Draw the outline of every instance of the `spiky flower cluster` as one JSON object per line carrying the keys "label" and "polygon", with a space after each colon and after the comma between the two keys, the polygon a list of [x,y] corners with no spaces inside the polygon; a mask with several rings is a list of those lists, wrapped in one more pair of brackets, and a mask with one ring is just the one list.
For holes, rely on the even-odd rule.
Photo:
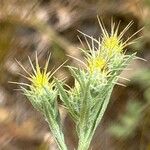
{"label": "spiky flower cluster", "polygon": [[[31,82],[30,84],[14,82],[11,83],[13,83],[21,85],[21,89],[23,92],[27,97],[35,108],[43,114],[46,120],[47,121],[57,143],[60,150],[67,150],[64,140],[64,137],[61,128],[60,120],[60,116],[57,103],[58,92],[55,85],[54,80],[52,77],[53,75],[59,68],[58,68],[53,72],[49,72],[47,71],[50,58],[50,54],[43,70],[41,70],[41,69],[38,62],[37,53],[36,54],[36,64],[34,68],[33,63],[32,64],[30,57],[28,57],[33,73],[29,73],[22,65],[21,63],[17,61],[21,68],[26,72],[27,76],[20,74],[22,76],[27,79]],[[29,88],[24,88],[24,86],[26,86]]]}
{"label": "spiky flower cluster", "polygon": [[[98,18],[99,23],[102,33],[101,41],[97,41],[97,40],[84,34],[85,38],[87,38],[91,39],[92,43],[92,46],[89,46],[88,40],[86,40],[87,44],[89,47],[89,48],[91,55],[88,54],[88,52],[85,52],[87,59],[88,65],[88,69],[91,73],[92,72],[96,70],[104,73],[107,70],[107,73],[110,72],[106,69],[108,69],[108,67],[113,68],[113,64],[118,63],[122,60],[124,59],[124,51],[125,47],[133,43],[134,42],[127,42],[135,35],[133,35],[130,37],[125,41],[124,42],[122,38],[125,33],[130,27],[132,24],[132,22],[129,23],[120,34],[118,33],[120,22],[116,25],[114,24],[116,23],[111,22],[111,33],[109,34],[106,29],[102,21]],[[98,44],[98,50],[94,45],[94,43]],[[136,35],[139,31],[135,33]]]}
{"label": "spiky flower cluster", "polygon": [[[52,77],[53,73],[52,75],[51,72],[47,72],[48,65],[50,58],[50,54],[43,70],[41,70],[38,62],[37,53],[36,55],[36,63],[35,68],[33,65],[31,61],[30,57],[28,57],[31,67],[33,71],[33,73],[29,73],[21,63],[17,61],[21,68],[26,72],[27,76],[20,74],[22,76],[31,82],[30,83],[30,84],[19,82],[11,82],[13,83],[21,85],[21,89],[25,95],[29,98],[34,107],[37,109],[42,111],[43,107],[41,101],[43,101],[43,97],[44,97],[46,93],[51,93],[51,97],[55,98],[56,96],[57,98],[57,92],[54,86],[54,82],[53,79],[50,83],[49,81]],[[48,99],[47,97],[47,101],[50,101],[49,97]],[[25,86],[29,87],[27,88],[23,87]]]}
{"label": "spiky flower cluster", "polygon": [[50,54],[49,57],[45,65],[44,70],[41,70],[39,66],[37,55],[36,56],[36,66],[34,67],[29,57],[29,61],[33,71],[33,74],[29,74],[29,77],[26,78],[31,82],[30,90],[31,92],[33,91],[37,94],[42,95],[43,93],[44,92],[45,92],[44,88],[46,88],[48,90],[52,90],[54,86],[54,84],[53,79],[50,83],[49,80],[50,80],[52,76],[51,72],[47,72],[48,65],[50,58]]}
{"label": "spiky flower cluster", "polygon": [[[49,57],[47,62],[46,62],[44,70],[42,71],[39,66],[37,56],[36,57],[36,66],[34,67],[29,57],[29,61],[34,73],[30,74],[19,62],[19,64],[22,68],[29,76],[23,76],[29,80],[32,84],[20,83],[16,83],[21,85],[21,88],[26,96],[27,96],[35,108],[42,112],[49,124],[51,130],[55,138],[60,150],[67,150],[67,148],[64,141],[64,137],[60,125],[59,110],[57,106],[57,96],[59,95],[64,105],[67,109],[70,114],[76,125],[77,134],[79,139],[78,150],[87,150],[89,146],[95,131],[103,116],[108,104],[113,88],[115,84],[119,84],[118,79],[121,72],[129,63],[134,57],[135,59],[135,54],[129,55],[125,55],[124,50],[126,46],[133,42],[128,42],[132,37],[140,31],[140,30],[134,34],[125,41],[123,41],[122,37],[132,24],[132,22],[129,23],[119,35],[119,28],[120,22],[116,25],[112,21],[111,26],[111,33],[109,34],[106,29],[102,21],[100,21],[98,17],[100,27],[102,31],[102,35],[100,41],[83,33],[86,43],[86,47],[83,43],[79,38],[82,44],[85,48],[81,50],[85,53],[86,62],[82,62],[85,66],[85,68],[77,68],[69,66],[68,67],[75,81],[74,87],[67,90],[63,87],[65,86],[63,82],[56,79],[54,81],[51,76],[56,72],[47,72],[48,65],[50,57]],[[22,87],[22,85],[27,85],[29,89]],[[87,46],[89,50],[87,52],[86,48]],[[91,40],[91,46],[89,42],[89,40]],[[74,59],[78,60],[77,58]]]}
{"label": "spiky flower cluster", "polygon": [[[107,107],[114,85],[117,84],[122,85],[118,81],[119,76],[121,72],[135,56],[135,54],[129,55],[125,55],[124,50],[126,46],[133,42],[128,42],[136,33],[130,37],[125,41],[123,41],[122,37],[132,24],[131,21],[119,35],[118,31],[120,22],[117,26],[112,21],[111,26],[111,33],[109,34],[106,29],[103,23],[98,19],[102,32],[102,36],[101,40],[97,40],[83,33],[87,45],[90,50],[82,49],[86,57],[86,63],[82,62],[85,65],[86,69],[82,69],[74,68],[69,67],[72,75],[75,79],[75,83],[74,87],[70,91],[66,91],[62,88],[60,84],[57,84],[61,97],[63,101],[74,121],[76,123],[79,140],[78,150],[87,150],[90,144],[91,140],[96,128],[100,122]],[[83,46],[86,47],[83,43],[79,38]],[[89,40],[91,40],[91,46],[89,42]],[[97,47],[94,45],[98,45]]]}

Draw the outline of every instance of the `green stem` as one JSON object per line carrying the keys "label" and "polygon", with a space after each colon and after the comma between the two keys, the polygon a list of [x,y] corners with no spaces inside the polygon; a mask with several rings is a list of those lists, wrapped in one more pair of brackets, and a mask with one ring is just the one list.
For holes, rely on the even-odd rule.
{"label": "green stem", "polygon": [[88,139],[88,141],[84,139],[82,140],[83,139],[79,139],[78,147],[77,150],[88,150],[90,145],[90,141]]}
{"label": "green stem", "polygon": [[66,146],[64,138],[64,134],[63,134],[59,121],[55,118],[57,118],[57,113],[52,111],[54,110],[50,108],[52,108],[51,104],[50,106],[49,103],[45,103],[43,102],[44,111],[43,113],[45,117],[46,118],[50,129],[53,135],[58,146],[59,150],[67,150],[67,146]]}
{"label": "green stem", "polygon": [[64,136],[58,124],[56,123],[58,122],[56,122],[52,119],[48,117],[47,116],[49,126],[52,133],[58,146],[59,150],[67,150],[66,144],[65,143]]}
{"label": "green stem", "polygon": [[[100,108],[100,112],[98,112],[98,116],[94,116],[96,117],[95,119],[95,123],[93,123],[94,127],[89,127],[86,131],[80,130],[80,132],[78,132],[83,134],[81,135],[80,133],[79,137],[79,141],[78,148],[77,150],[88,150],[89,147],[93,137],[96,129],[99,123],[100,123],[105,111],[106,111],[107,106],[109,102],[110,96],[112,92],[113,86],[109,89],[111,90],[108,90],[109,92],[103,102],[102,106]],[[85,122],[84,123],[85,125]],[[84,132],[86,133],[83,133]]]}

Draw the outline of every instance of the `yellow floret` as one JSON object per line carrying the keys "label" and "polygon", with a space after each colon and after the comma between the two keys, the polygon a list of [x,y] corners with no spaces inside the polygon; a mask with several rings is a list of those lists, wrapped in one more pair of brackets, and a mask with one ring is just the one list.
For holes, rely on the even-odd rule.
{"label": "yellow floret", "polygon": [[49,79],[48,74],[45,74],[41,72],[36,73],[38,74],[32,76],[31,78],[32,86],[33,86],[38,89],[40,89],[49,84]]}
{"label": "yellow floret", "polygon": [[111,36],[109,37],[104,37],[102,43],[102,49],[104,49],[109,52],[110,55],[117,52],[122,52],[123,48],[123,46],[121,42],[117,36]]}
{"label": "yellow floret", "polygon": [[89,69],[92,74],[94,71],[102,71],[102,70],[106,64],[106,61],[102,58],[98,56],[99,57],[93,58],[90,60],[88,62]]}
{"label": "yellow floret", "polygon": [[33,74],[30,74],[30,77],[28,78],[31,82],[31,86],[36,90],[34,91],[40,92],[41,90],[41,93],[44,88],[45,87],[47,87],[47,89],[50,85],[49,81],[51,76],[49,71],[48,73],[47,70],[50,57],[48,59],[45,65],[44,71],[43,69],[42,72],[39,66],[37,56],[36,57],[36,65],[34,68],[31,62],[30,60],[30,64],[31,64],[33,70]]}

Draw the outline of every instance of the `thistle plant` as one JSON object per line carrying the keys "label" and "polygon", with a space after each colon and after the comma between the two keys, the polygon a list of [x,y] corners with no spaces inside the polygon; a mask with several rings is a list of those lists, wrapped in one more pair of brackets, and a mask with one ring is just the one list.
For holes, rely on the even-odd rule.
{"label": "thistle plant", "polygon": [[[70,71],[75,80],[74,88],[70,89],[70,91],[66,91],[60,83],[56,82],[59,93],[62,100],[64,104],[68,110],[74,121],[76,125],[77,134],[79,139],[78,150],[88,150],[89,146],[95,131],[103,116],[108,104],[114,85],[120,83],[117,83],[120,74],[122,70],[126,68],[126,67],[133,58],[135,58],[135,53],[131,55],[124,55],[124,48],[132,42],[128,43],[128,42],[131,37],[124,42],[122,38],[124,34],[132,24],[131,21],[122,32],[118,35],[119,23],[116,27],[112,22],[111,29],[111,33],[109,34],[99,19],[100,28],[101,26],[102,34],[101,41],[94,39],[94,38],[84,34],[86,42],[88,46],[89,50],[81,49],[84,52],[86,60],[86,63],[82,62],[84,64],[86,69],[76,68],[69,66]],[[87,38],[91,39],[91,47]],[[95,47],[95,42],[98,46],[98,48]]]}
{"label": "thistle plant", "polygon": [[[54,72],[47,72],[49,58],[42,72],[40,68],[36,56],[36,67],[34,67],[29,57],[29,61],[33,70],[33,74],[28,73],[28,71],[19,63],[23,69],[30,77],[25,77],[32,82],[30,83],[32,84],[18,83],[22,85],[26,85],[30,88],[28,89],[21,86],[22,91],[28,98],[34,107],[43,114],[47,121],[50,127],[51,131],[55,138],[57,143],[60,150],[66,150],[67,148],[65,144],[64,137],[62,129],[57,101],[58,95],[76,125],[76,129],[79,141],[77,150],[88,150],[93,136],[97,127],[101,121],[108,105],[112,91],[115,85],[120,83],[117,82],[120,77],[120,73],[126,68],[126,66],[130,63],[132,59],[136,58],[135,53],[129,55],[125,53],[125,47],[133,43],[129,41],[132,37],[140,31],[140,30],[124,41],[123,37],[125,33],[130,27],[132,25],[132,21],[125,27],[121,33],[118,32],[120,23],[116,25],[112,20],[111,27],[111,32],[109,33],[106,29],[102,21],[98,19],[100,27],[102,31],[101,38],[98,40],[83,33],[88,49],[84,46],[83,42],[79,39],[84,47],[81,51],[85,54],[85,62],[79,61],[83,63],[85,67],[84,68],[80,68],[68,66],[68,68],[74,78],[74,88],[69,87],[69,90],[66,90],[64,82],[57,79],[52,78]],[[92,40],[90,45],[89,40]],[[78,60],[77,58],[74,59]]]}
{"label": "thistle plant", "polygon": [[[47,70],[50,58],[50,54],[43,70],[41,70],[38,62],[37,53],[36,54],[36,66],[34,67],[31,61],[30,57],[28,57],[33,73],[29,73],[22,65],[21,63],[17,61],[21,68],[26,72],[27,76],[20,74],[22,76],[27,79],[32,83],[30,84],[23,83],[11,82],[12,83],[19,84],[21,89],[22,90],[24,95],[26,95],[29,100],[33,106],[35,108],[42,113],[44,117],[48,123],[51,131],[60,150],[67,150],[64,139],[64,136],[62,132],[62,127],[60,119],[60,115],[59,113],[57,101],[58,95],[58,91],[55,85],[54,79],[52,78],[53,74],[60,68],[58,68],[53,72],[48,72]],[[29,88],[27,88],[23,87],[25,86]]]}

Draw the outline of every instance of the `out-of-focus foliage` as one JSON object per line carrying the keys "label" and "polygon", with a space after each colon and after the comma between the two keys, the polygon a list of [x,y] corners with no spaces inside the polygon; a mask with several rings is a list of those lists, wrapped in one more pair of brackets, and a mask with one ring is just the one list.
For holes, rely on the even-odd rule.
{"label": "out-of-focus foliage", "polygon": [[[150,115],[150,74],[150,70],[146,69],[141,69],[141,70],[136,72],[136,73],[133,77],[131,82],[130,85],[134,85],[139,86],[140,89],[139,89],[143,96],[143,98],[138,100],[129,100],[128,104],[127,102],[125,113],[124,113],[119,116],[119,120],[111,125],[109,129],[110,133],[116,138],[120,139],[123,141],[125,141],[133,137],[138,133],[136,132],[141,132],[141,139],[144,137],[147,131],[150,124],[149,113]],[[146,147],[148,146],[140,146],[142,147]],[[142,145],[142,143],[140,144]],[[148,132],[149,134],[149,131]]]}
{"label": "out-of-focus foliage", "polygon": [[140,126],[140,122],[145,119],[144,118],[147,112],[150,107],[150,70],[146,69],[141,69],[143,70],[138,71],[132,79],[131,83],[129,84],[137,84],[142,88],[140,89],[144,89],[143,96],[143,98],[141,102],[138,102],[141,100],[135,100],[129,101],[126,107],[126,113],[122,115],[120,115],[119,123],[117,123],[113,124],[110,128],[110,132],[114,135],[119,138],[125,138],[129,137],[136,132],[136,128]]}
{"label": "out-of-focus foliage", "polygon": [[148,69],[141,69],[139,72],[138,70],[134,77],[133,79],[132,77],[132,83],[135,83],[140,85],[142,89],[143,87],[144,90],[144,94],[143,92],[144,98],[148,101],[150,101],[150,92],[149,94],[150,86],[150,70]]}
{"label": "out-of-focus foliage", "polygon": [[141,108],[141,104],[137,102],[129,102],[126,107],[127,107],[126,113],[125,114],[120,116],[120,120],[119,123],[114,123],[116,124],[111,125],[110,130],[111,133],[118,138],[126,138],[130,136],[134,133],[139,121],[140,121],[142,113]]}
{"label": "out-of-focus foliage", "polygon": [[[132,94],[131,98],[128,98],[129,100],[126,105],[126,107],[125,111],[121,114],[119,114],[118,120],[114,122],[110,125],[109,131],[116,139],[120,139],[121,143],[120,141],[119,144],[121,149],[127,148],[127,146],[129,150],[133,146],[128,146],[130,140],[134,138],[135,138],[136,140],[139,135],[141,136],[141,140],[139,142],[139,149],[144,149],[149,150],[149,146],[150,142],[149,140],[150,136],[146,135],[150,133],[149,131],[150,121],[149,117],[150,113],[150,79],[149,58],[149,54],[146,52],[149,48],[148,44],[150,39],[149,37],[150,29],[149,19],[145,19],[144,22],[145,26],[145,33],[142,39],[140,40],[138,44],[134,45],[137,48],[143,49],[143,51],[140,50],[139,53],[141,53],[143,57],[145,55],[143,54],[148,54],[145,58],[147,58],[147,62],[146,63],[145,61],[145,66],[139,68],[139,70],[136,70],[132,78],[131,77],[131,81],[128,85],[128,87],[132,87],[132,88],[137,90],[138,94]],[[149,0],[145,0],[143,4],[144,4],[145,8],[145,12],[147,17],[149,16],[148,10],[150,6]],[[147,146],[145,140],[148,139]],[[147,63],[148,66],[146,66]],[[145,49],[142,48],[144,47]]]}

